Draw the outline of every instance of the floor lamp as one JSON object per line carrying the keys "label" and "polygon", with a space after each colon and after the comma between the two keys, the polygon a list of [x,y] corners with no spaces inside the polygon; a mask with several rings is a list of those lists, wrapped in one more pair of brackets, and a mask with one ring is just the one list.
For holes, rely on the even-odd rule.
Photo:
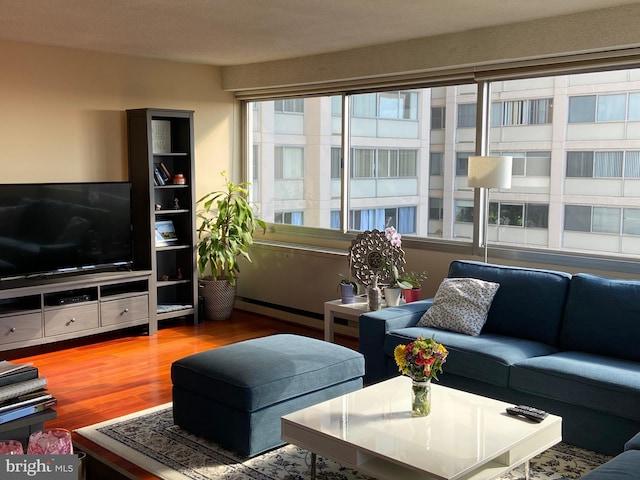
{"label": "floor lamp", "polygon": [[489,213],[489,190],[492,188],[511,188],[512,166],[512,156],[471,156],[468,160],[468,186],[475,188],[484,188],[484,230],[482,233],[482,237],[484,245],[484,262],[487,263],[488,257],[488,235]]}

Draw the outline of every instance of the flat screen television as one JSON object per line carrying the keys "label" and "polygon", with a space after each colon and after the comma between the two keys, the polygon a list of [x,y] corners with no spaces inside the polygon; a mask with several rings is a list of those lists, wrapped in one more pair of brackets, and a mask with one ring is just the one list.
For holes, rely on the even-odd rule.
{"label": "flat screen television", "polygon": [[0,279],[37,277],[48,275],[109,269],[130,268],[133,260],[131,216],[131,184],[127,182],[95,182],[83,183],[0,184]]}

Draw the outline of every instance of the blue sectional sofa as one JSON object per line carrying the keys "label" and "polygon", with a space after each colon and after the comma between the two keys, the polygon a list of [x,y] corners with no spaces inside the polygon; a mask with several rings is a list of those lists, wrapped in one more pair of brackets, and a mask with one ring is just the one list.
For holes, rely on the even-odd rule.
{"label": "blue sectional sofa", "polygon": [[398,374],[392,351],[399,344],[405,344],[421,335],[432,337],[447,347],[450,353],[440,378],[441,384],[514,403],[531,405],[563,417],[563,441],[610,455],[622,453],[625,442],[640,430],[640,281],[610,279],[587,274],[570,275],[564,272],[487,264],[473,261],[453,261],[449,269],[448,278],[474,278],[501,284],[489,309],[486,322],[477,336],[417,325],[426,310],[432,306],[433,298],[364,314],[360,318],[360,350],[365,356],[365,384],[371,384]]}
{"label": "blue sectional sofa", "polygon": [[640,432],[635,437],[628,441],[625,445],[624,451],[609,461],[583,476],[580,480],[637,480],[640,476]]}

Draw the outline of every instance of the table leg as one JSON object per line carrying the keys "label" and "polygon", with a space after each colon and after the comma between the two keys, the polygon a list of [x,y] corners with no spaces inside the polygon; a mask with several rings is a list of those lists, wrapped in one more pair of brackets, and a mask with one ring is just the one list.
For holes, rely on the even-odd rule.
{"label": "table leg", "polygon": [[529,480],[530,478],[530,463],[528,459],[524,464],[524,474],[525,474],[524,478],[525,480]]}
{"label": "table leg", "polygon": [[333,343],[334,341],[334,312],[325,305],[324,314],[324,340]]}
{"label": "table leg", "polygon": [[317,457],[316,459],[316,454],[312,452],[311,455],[310,475],[310,479],[312,480],[316,480],[316,463]]}

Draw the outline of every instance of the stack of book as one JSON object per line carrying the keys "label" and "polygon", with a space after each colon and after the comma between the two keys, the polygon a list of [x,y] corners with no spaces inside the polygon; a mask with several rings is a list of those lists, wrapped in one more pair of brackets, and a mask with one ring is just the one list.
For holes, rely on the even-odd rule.
{"label": "stack of book", "polygon": [[57,399],[51,394],[46,391],[47,379],[38,376],[38,369],[28,364],[18,364],[7,361],[0,361],[0,425],[50,408],[57,403]]}
{"label": "stack of book", "polygon": [[169,172],[164,163],[160,162],[161,163],[154,163],[154,184],[157,186],[162,186],[171,184],[171,176]]}

